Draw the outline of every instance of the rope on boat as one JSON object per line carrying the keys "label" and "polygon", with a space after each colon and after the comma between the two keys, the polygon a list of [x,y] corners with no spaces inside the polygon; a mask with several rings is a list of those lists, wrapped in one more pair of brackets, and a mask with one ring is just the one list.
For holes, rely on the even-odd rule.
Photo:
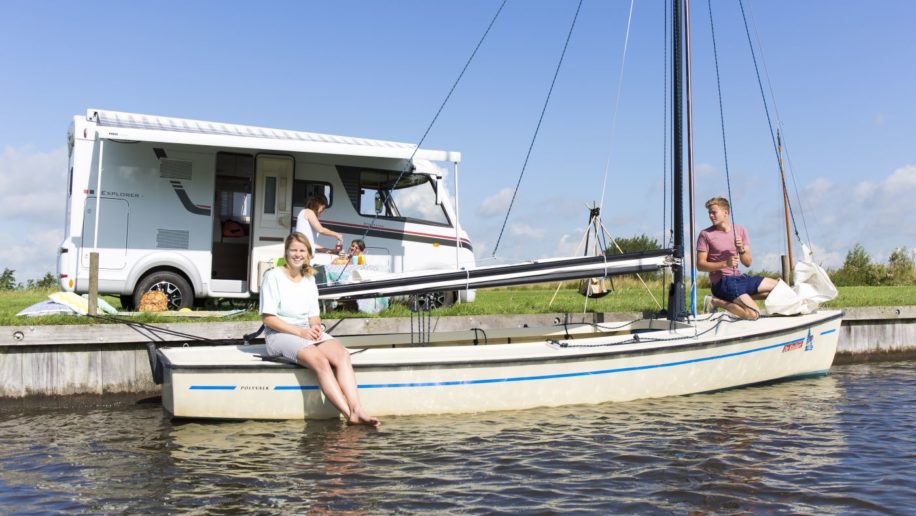
{"label": "rope on boat", "polygon": [[612,144],[616,130],[616,125],[623,85],[624,74],[629,45],[630,30],[632,26],[632,22],[635,0],[631,0],[628,15],[621,61],[620,69],[613,113],[611,119],[611,125],[609,135],[608,151],[605,166],[601,197],[599,208],[604,208],[604,204],[612,151]]}
{"label": "rope on boat", "polygon": [[[662,338],[650,337],[652,338],[641,337],[640,334],[634,334],[631,339],[609,343],[579,344],[571,344],[568,342],[561,342],[554,340],[549,341],[551,344],[561,348],[595,348],[615,346],[627,344],[654,342],[671,342],[692,339],[697,339],[706,334],[713,331],[717,331],[723,323],[730,323],[737,322],[741,319],[728,315],[724,315],[713,326],[701,332],[696,332],[696,327],[694,324],[695,334],[693,335],[666,338]],[[622,327],[637,321],[633,321],[620,326]]]}
{"label": "rope on boat", "polygon": [[[779,138],[779,131],[782,127],[774,90],[770,81],[766,65],[766,61],[757,28],[756,22],[754,19],[752,6],[748,5],[751,17],[751,21],[754,26],[754,33],[760,50],[763,67],[769,89],[770,96],[773,100],[773,106],[776,117],[777,133],[777,141]],[[795,189],[795,194],[806,235],[806,240],[810,242],[810,236],[808,231],[806,218],[804,214],[804,207],[801,200],[793,169],[789,155],[788,146],[785,146],[786,160],[789,164],[789,171],[792,177],[793,185]],[[796,237],[799,241],[803,242],[798,230],[794,214],[794,210],[791,203],[788,203],[789,211]],[[745,26],[747,34],[750,41],[750,32],[747,27],[747,22],[745,18]],[[777,160],[779,153],[777,149]],[[776,146],[780,146],[779,141]],[[760,81],[759,76],[758,72],[758,81]]]}
{"label": "rope on boat", "polygon": [[[727,149],[727,144],[723,104],[718,55],[713,14],[712,11],[712,0],[707,0],[711,32],[712,44],[716,75],[716,79],[720,120],[720,125],[723,149],[723,155],[727,187],[727,194],[731,206],[729,210],[731,221],[733,241],[737,242],[737,234],[735,220],[734,200],[732,196],[730,177],[730,172]],[[739,267],[736,264],[735,268],[737,272]],[[693,287],[695,290],[695,282]]]}
{"label": "rope on boat", "polygon": [[571,24],[552,80],[539,118],[524,161],[518,180],[508,207],[506,215],[493,250],[492,256],[496,256],[500,242],[507,224],[514,202],[524,174],[548,105],[563,61],[582,5],[582,0],[579,0],[576,11]]}
{"label": "rope on boat", "polygon": [[110,315],[88,315],[89,317],[109,322],[113,322],[123,324],[147,338],[153,341],[165,342],[163,335],[167,335],[184,339],[195,342],[217,343],[226,341],[229,339],[212,339],[150,324]]}
{"label": "rope on boat", "polygon": [[[464,75],[506,4],[508,0],[503,0],[465,64],[449,90],[416,146],[393,184],[398,185],[406,173],[413,170],[413,161],[414,157],[421,147]],[[380,212],[376,213],[367,225],[362,237],[364,241],[379,218]],[[348,260],[340,274],[349,267],[350,263]],[[460,248],[460,241],[455,243]]]}

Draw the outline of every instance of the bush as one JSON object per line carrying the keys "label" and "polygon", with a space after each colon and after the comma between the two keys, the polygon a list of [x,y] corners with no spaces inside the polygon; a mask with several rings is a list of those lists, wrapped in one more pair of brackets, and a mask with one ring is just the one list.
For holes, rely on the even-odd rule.
{"label": "bush", "polygon": [[906,247],[896,249],[891,253],[887,265],[872,263],[869,255],[860,244],[856,244],[848,253],[842,267],[830,273],[831,280],[838,286],[904,286],[916,284],[916,269],[912,252],[908,251]]}
{"label": "bush", "polygon": [[891,285],[898,285],[903,286],[916,284],[916,265],[914,261],[913,253],[905,247],[893,250],[889,258],[887,268],[887,277]]}
{"label": "bush", "polygon": [[15,271],[5,267],[3,271],[0,275],[0,291],[5,290],[13,290],[17,288],[17,283],[14,275]]}
{"label": "bush", "polygon": [[[608,256],[660,249],[658,240],[644,234],[634,237],[627,237],[615,239],[613,243],[610,242],[605,254]],[[661,279],[661,274],[657,272],[652,273],[644,273],[640,275],[645,281]],[[626,280],[632,280],[637,281],[637,277],[634,273],[630,275],[624,275],[620,277]]]}
{"label": "bush", "polygon": [[881,271],[872,263],[869,255],[860,244],[856,244],[847,254],[843,266],[832,274],[831,278],[835,285],[840,286],[867,285],[876,285],[880,284]]}

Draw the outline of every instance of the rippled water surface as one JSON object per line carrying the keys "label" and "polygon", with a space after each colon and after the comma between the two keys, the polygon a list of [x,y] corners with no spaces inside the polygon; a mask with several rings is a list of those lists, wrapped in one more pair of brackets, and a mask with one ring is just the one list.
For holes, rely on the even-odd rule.
{"label": "rippled water surface", "polygon": [[336,422],[257,422],[223,423],[173,422],[165,417],[159,405],[150,403],[103,409],[0,412],[0,512],[266,512],[350,512],[371,514],[401,512],[683,512],[687,511],[815,513],[910,512],[916,505],[916,361],[833,367],[831,376],[709,394],[616,404],[469,415],[387,418],[379,431],[348,427]]}

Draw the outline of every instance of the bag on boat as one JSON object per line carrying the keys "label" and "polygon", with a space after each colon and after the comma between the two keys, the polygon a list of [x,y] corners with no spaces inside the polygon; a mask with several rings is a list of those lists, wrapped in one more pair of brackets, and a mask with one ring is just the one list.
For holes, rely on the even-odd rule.
{"label": "bag on boat", "polygon": [[608,287],[608,278],[589,278],[581,281],[579,287],[579,294],[592,298],[598,298],[607,295],[611,289]]}
{"label": "bag on boat", "polygon": [[790,287],[781,279],[767,297],[764,304],[768,313],[785,315],[806,314],[814,312],[820,304],[836,298],[838,292],[824,269],[815,263],[808,247],[803,245],[804,260],[796,264],[794,274],[795,287]]}

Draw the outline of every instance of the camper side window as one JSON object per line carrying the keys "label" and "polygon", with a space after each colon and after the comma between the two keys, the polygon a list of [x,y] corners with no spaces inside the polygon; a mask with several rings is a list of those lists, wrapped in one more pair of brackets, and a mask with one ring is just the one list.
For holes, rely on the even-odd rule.
{"label": "camper side window", "polygon": [[437,186],[428,174],[402,174],[394,172],[363,171],[361,175],[360,188],[360,215],[375,216],[443,225],[448,225],[449,221],[441,204],[437,203]]}
{"label": "camper side window", "polygon": [[441,186],[427,173],[401,173],[400,171],[351,167],[338,165],[337,168],[348,197],[354,207],[361,216],[369,218],[373,217],[446,226],[452,225],[436,190]]}

